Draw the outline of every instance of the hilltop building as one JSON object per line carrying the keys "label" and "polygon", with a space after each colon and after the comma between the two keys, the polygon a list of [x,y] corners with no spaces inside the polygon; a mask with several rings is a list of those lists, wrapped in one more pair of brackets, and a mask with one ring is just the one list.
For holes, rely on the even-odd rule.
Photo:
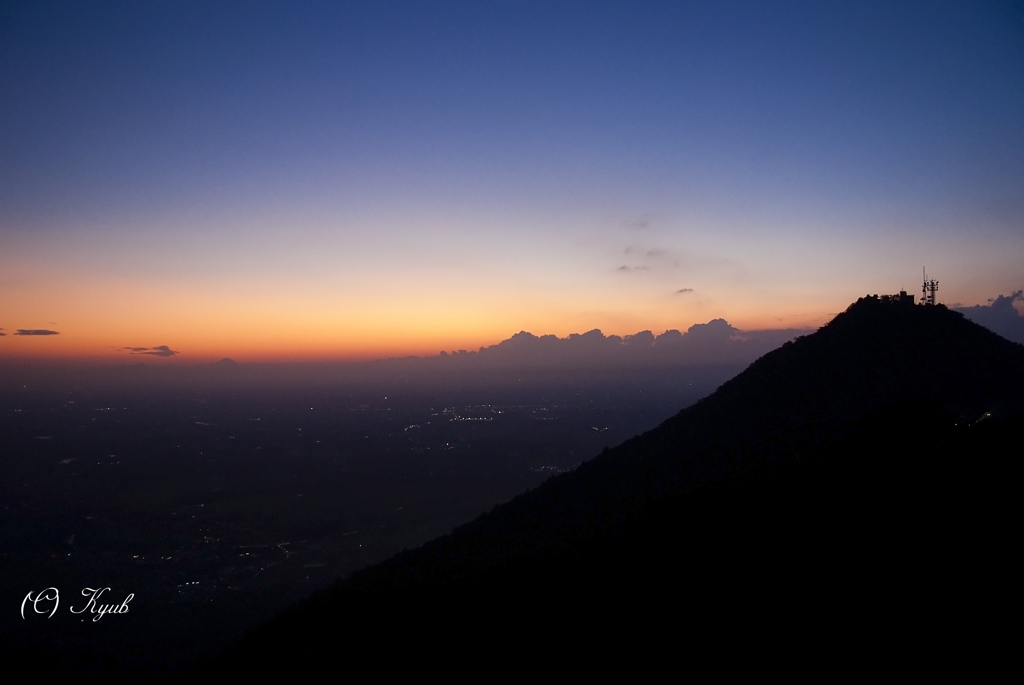
{"label": "hilltop building", "polygon": [[901,290],[898,294],[885,295],[881,295],[879,299],[884,302],[887,302],[906,305],[914,305],[914,296],[909,294],[905,290]]}
{"label": "hilltop building", "polygon": [[[923,274],[922,297],[920,304],[924,306],[933,306],[937,304],[938,281],[927,277],[926,271],[923,268]],[[908,294],[905,290],[901,290],[898,294],[889,294],[877,296],[880,301],[885,302],[904,305],[914,305],[915,303],[913,295]]]}

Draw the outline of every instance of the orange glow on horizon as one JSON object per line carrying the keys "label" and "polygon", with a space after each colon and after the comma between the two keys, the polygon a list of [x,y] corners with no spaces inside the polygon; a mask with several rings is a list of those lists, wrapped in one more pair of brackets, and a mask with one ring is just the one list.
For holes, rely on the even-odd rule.
{"label": "orange glow on horizon", "polygon": [[[219,278],[209,274],[188,279],[99,276],[74,270],[60,270],[41,262],[22,261],[11,265],[6,297],[0,312],[7,334],[0,338],[0,360],[77,360],[83,363],[207,363],[227,357],[244,362],[358,361],[394,357],[437,355],[440,351],[475,350],[501,342],[520,331],[562,337],[599,328],[605,335],[627,336],[649,329],[656,334],[722,318],[740,330],[818,328],[854,301],[858,295],[793,287],[753,292],[738,285],[679,293],[662,284],[622,279],[610,271],[588,279],[516,282],[505,272],[484,273],[474,271],[459,278],[440,279],[394,271],[364,276],[363,280],[320,278]],[[165,345],[179,353],[171,358],[127,353],[127,347],[152,348]],[[17,328],[53,329],[60,335],[23,337],[12,335]]]}
{"label": "orange glow on horizon", "polygon": [[[724,318],[737,328],[750,331],[775,328],[816,328],[831,318],[800,315],[756,319],[747,325],[739,325],[727,317],[710,316],[703,319],[658,326],[628,325],[634,317],[607,315],[603,317],[613,325],[600,325],[589,314],[572,317],[580,324],[575,326],[564,318],[556,326],[553,321],[546,327],[539,316],[530,317],[539,324],[509,327],[502,322],[460,324],[440,317],[438,323],[451,325],[450,329],[429,327],[424,319],[412,322],[418,328],[399,330],[395,322],[381,321],[375,329],[365,323],[348,327],[300,325],[296,322],[290,327],[281,326],[275,334],[257,335],[263,321],[238,322],[234,325],[208,328],[190,328],[174,333],[161,326],[148,333],[118,331],[117,337],[99,327],[54,326],[60,334],[49,336],[17,336],[9,334],[0,339],[0,360],[71,361],[87,364],[134,363],[183,364],[212,362],[227,357],[243,362],[279,362],[358,361],[410,356],[436,356],[440,351],[477,350],[500,342],[523,330],[539,336],[552,334],[562,338],[598,328],[606,335],[626,336],[648,329],[657,335],[672,328],[686,332],[691,324],[704,323],[715,318]],[[130,353],[126,347],[155,348],[164,344],[178,354],[167,357]],[[129,344],[116,344],[127,339]]]}

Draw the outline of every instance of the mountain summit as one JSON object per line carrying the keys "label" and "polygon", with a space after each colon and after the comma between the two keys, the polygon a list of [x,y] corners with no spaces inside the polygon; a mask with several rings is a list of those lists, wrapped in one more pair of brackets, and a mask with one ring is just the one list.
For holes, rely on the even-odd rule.
{"label": "mountain summit", "polygon": [[602,454],[439,539],[354,575],[252,634],[206,668],[236,670],[258,662],[260,672],[325,664],[340,654],[413,653],[428,660],[453,649],[531,660],[531,650],[574,647],[620,665],[661,645],[698,645],[714,636],[733,642],[774,644],[782,616],[805,646],[842,651],[856,648],[866,636],[854,628],[867,621],[882,651],[894,648],[900,630],[934,637],[933,648],[957,637],[984,594],[998,592],[1004,546],[994,544],[1010,524],[1011,451],[1024,425],[1024,347],[1003,339],[942,306],[916,306],[866,296],[821,329],[765,355],[709,396],[652,430]]}

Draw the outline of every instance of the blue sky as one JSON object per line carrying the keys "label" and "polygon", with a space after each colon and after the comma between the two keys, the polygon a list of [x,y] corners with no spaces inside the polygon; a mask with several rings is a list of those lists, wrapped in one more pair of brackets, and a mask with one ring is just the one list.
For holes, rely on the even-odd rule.
{"label": "blue sky", "polygon": [[865,292],[916,289],[922,264],[940,279],[944,301],[974,304],[1024,286],[1024,11],[1018,3],[175,3],[6,3],[0,10],[0,323],[8,329],[64,325],[60,339],[24,341],[65,354],[94,354],[121,346],[168,344],[216,354],[345,356],[491,344],[521,329],[564,335],[597,327],[614,334],[682,327],[721,316],[744,328],[819,324]]}

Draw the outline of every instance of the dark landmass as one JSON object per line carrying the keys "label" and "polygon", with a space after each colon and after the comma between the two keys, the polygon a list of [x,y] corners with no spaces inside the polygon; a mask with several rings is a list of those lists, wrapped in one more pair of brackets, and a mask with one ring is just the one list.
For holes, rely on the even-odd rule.
{"label": "dark landmass", "polygon": [[[438,384],[409,383],[404,375],[364,382],[265,384],[80,384],[74,375],[45,384],[13,388],[0,395],[0,608],[0,647],[12,662],[31,661],[37,674],[149,682],[223,649],[251,629],[353,572],[434,539],[512,497],[653,426],[710,392],[741,369],[731,366],[603,373],[538,371],[508,372]],[[107,586],[117,602],[133,592],[130,612],[90,623],[68,613],[84,604],[80,589]],[[18,614],[24,596],[49,587],[59,587],[63,603],[54,617]]]}
{"label": "dark landmass", "polygon": [[[281,366],[215,363],[185,369],[145,364],[95,373],[8,376],[0,402],[0,488],[2,492],[0,649],[10,663],[32,662],[35,673],[131,682],[184,677],[302,677],[323,668],[483,674],[521,668],[535,672],[552,662],[575,671],[742,659],[804,660],[811,652],[858,664],[907,653],[907,644],[925,642],[915,656],[963,654],[972,634],[1001,650],[1007,637],[986,628],[985,610],[1007,606],[1005,580],[1011,569],[1016,474],[1012,460],[1023,429],[1024,351],[942,307],[909,307],[867,298],[820,330],[769,353],[732,380],[756,346],[722,321],[667,337],[579,335],[559,341],[520,333],[494,351],[348,365]],[[82,604],[79,588],[110,585],[113,602],[135,592],[131,612],[87,624],[65,612],[22,620],[16,610],[28,590],[60,586],[65,607]],[[680,352],[706,334],[709,358],[739,361],[708,366],[679,364],[687,354],[657,358],[656,346]],[[635,337],[643,356],[623,351]]]}
{"label": "dark landmass", "polygon": [[1024,350],[942,306],[920,307],[863,298],[816,333],[769,353],[708,397],[642,435],[630,439],[439,539],[361,572],[272,621],[199,670],[206,675],[302,676],[358,663],[386,671],[504,672],[511,668],[540,669],[554,664],[576,671],[688,664],[721,665],[721,658],[762,660],[767,649],[781,662],[831,657],[830,667],[853,671],[897,659],[902,668],[921,661],[952,665],[974,658],[979,641],[990,651],[1008,649],[1010,636],[989,622],[993,608],[1008,606],[1016,527],[1016,457],[1024,423]]}

